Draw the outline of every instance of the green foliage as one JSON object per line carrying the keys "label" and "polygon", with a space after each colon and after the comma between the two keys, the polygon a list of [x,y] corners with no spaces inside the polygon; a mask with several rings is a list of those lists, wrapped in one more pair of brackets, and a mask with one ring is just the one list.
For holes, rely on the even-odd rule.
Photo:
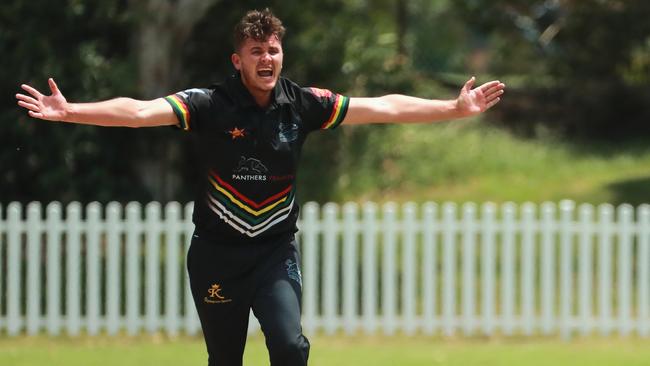
{"label": "green foliage", "polygon": [[69,99],[80,101],[104,99],[116,94],[130,94],[133,90],[134,70],[130,61],[128,40],[131,21],[121,1],[100,1],[90,5],[81,1],[57,2],[38,0],[13,2],[0,8],[0,51],[3,55],[1,62],[4,72],[0,74],[0,89],[7,91],[0,101],[0,140],[4,150],[0,156],[0,164],[3,168],[0,174],[0,201],[62,200],[103,201],[119,198],[126,200],[147,197],[143,189],[134,183],[136,174],[132,166],[127,163],[135,147],[119,143],[127,140],[124,130],[108,130],[95,127],[51,124],[31,119],[15,105],[14,93],[19,92],[20,83],[30,83],[45,92],[48,88],[45,82],[49,76],[59,80],[59,86]]}
{"label": "green foliage", "polygon": [[[577,146],[593,136],[606,140],[639,138],[650,133],[650,92],[647,87],[650,75],[650,3],[643,0],[618,1],[610,0],[531,1],[525,0],[435,0],[326,0],[299,4],[283,1],[244,0],[235,2],[218,0],[190,30],[169,28],[168,32],[189,32],[192,36],[174,49],[179,67],[167,81],[173,88],[204,87],[234,72],[230,62],[232,27],[247,9],[270,7],[282,18],[288,30],[284,43],[286,75],[301,84],[328,88],[352,96],[373,96],[391,93],[405,93],[431,98],[453,98],[468,75],[477,75],[482,82],[494,77],[507,82],[510,88],[503,102],[490,115],[495,125],[506,126],[518,135],[538,138],[537,142],[513,140],[500,130],[465,128],[463,122],[442,127],[363,126],[312,135],[304,150],[300,181],[302,200],[354,199],[358,197],[383,198],[386,193],[422,192],[427,185],[439,187],[433,197],[463,198],[453,187],[468,189],[468,198],[519,199],[512,195],[494,193],[504,185],[497,177],[530,174],[548,183],[539,172],[563,159],[573,163],[577,151],[567,148],[549,141],[544,136],[548,133],[581,138]],[[0,50],[3,54],[0,87],[7,92],[0,102],[0,141],[4,147],[0,159],[0,202],[23,201],[192,200],[198,170],[190,138],[169,129],[137,130],[54,124],[30,119],[16,107],[13,95],[24,81],[46,91],[46,77],[54,76],[70,101],[90,101],[118,96],[139,96],[141,73],[136,39],[141,26],[151,20],[147,13],[133,10],[136,3],[123,0],[12,1],[0,9]],[[548,154],[553,159],[536,161],[538,169],[513,155]],[[475,190],[465,184],[480,176],[494,187]],[[608,194],[584,194],[585,199],[604,199]],[[414,193],[416,197],[428,198],[432,194]],[[610,175],[598,184],[616,179]],[[641,163],[646,152],[639,151]],[[544,196],[553,199],[561,193]]]}
{"label": "green foliage", "polygon": [[[650,91],[640,85],[650,77],[648,62],[650,58],[650,24],[647,20],[650,15],[650,3],[642,0],[620,1],[609,0],[535,1],[498,0],[485,3],[472,0],[454,2],[454,10],[467,20],[466,24],[476,31],[490,35],[489,46],[494,57],[492,67],[497,73],[516,73],[526,76],[511,85],[519,88],[511,88],[507,101],[501,108],[504,118],[512,129],[533,136],[539,122],[567,136],[608,139],[636,137],[640,134],[650,134],[648,104],[650,100]],[[534,116],[535,122],[521,116]]]}

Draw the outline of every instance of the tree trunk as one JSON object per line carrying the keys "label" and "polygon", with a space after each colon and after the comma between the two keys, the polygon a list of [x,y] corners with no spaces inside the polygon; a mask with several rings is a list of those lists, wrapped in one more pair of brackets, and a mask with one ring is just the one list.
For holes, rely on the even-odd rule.
{"label": "tree trunk", "polygon": [[140,92],[142,98],[155,98],[170,92],[174,88],[179,87],[182,67],[181,59],[178,55],[179,51],[191,33],[194,26],[206,12],[209,8],[216,4],[218,0],[131,0],[129,4],[139,19],[139,28],[135,45],[138,58],[140,81]]}
{"label": "tree trunk", "polygon": [[[209,8],[216,4],[218,0],[130,0],[129,5],[139,22],[134,44],[138,62],[139,78],[139,97],[145,99],[157,98],[171,93],[183,88],[183,68],[180,51],[196,25]],[[152,193],[153,199],[165,202],[173,200],[181,181],[178,172],[172,170],[173,162],[183,159],[178,140],[172,139],[152,142],[151,154],[144,156],[136,163],[142,182]]]}
{"label": "tree trunk", "polygon": [[397,52],[400,57],[406,57],[407,55],[406,43],[405,39],[407,31],[408,23],[408,0],[397,0],[396,5],[396,12],[397,38]]}

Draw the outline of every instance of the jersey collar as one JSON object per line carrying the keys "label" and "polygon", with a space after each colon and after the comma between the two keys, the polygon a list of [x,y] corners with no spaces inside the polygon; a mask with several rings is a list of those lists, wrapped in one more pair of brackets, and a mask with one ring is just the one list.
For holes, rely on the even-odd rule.
{"label": "jersey collar", "polygon": [[[257,104],[252,96],[241,80],[241,75],[237,72],[228,79],[228,84],[233,95],[241,105],[246,107],[251,106],[257,106]],[[283,88],[284,78],[280,77],[275,86],[271,98],[271,102],[268,109],[272,109],[282,104],[286,104],[291,103]]]}

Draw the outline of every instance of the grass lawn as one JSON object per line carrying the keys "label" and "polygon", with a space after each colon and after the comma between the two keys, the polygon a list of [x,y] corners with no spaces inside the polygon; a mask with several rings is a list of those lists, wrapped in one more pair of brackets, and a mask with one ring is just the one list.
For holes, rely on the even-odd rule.
{"label": "grass lawn", "polygon": [[525,139],[514,136],[504,130],[473,120],[468,120],[429,126],[384,126],[376,131],[369,129],[349,129],[348,135],[360,134],[359,142],[352,137],[344,141],[341,170],[334,175],[337,195],[334,201],[415,201],[494,202],[499,203],[510,201],[521,203],[527,201],[539,203],[546,201],[558,202],[563,199],[570,199],[580,203],[629,203],[636,205],[650,201],[650,143],[644,136],[626,142],[570,141],[549,136],[536,139]]}
{"label": "grass lawn", "polygon": [[[352,337],[348,336],[334,337],[312,337],[311,366],[382,366],[386,365],[415,366],[508,366],[512,365],[541,366],[644,366],[650,363],[650,339],[590,338],[563,342],[556,339],[521,338],[511,339],[446,339],[419,337]],[[75,339],[38,337],[0,338],[0,365],[15,366],[47,365],[52,366],[79,366],[83,365],[104,366],[132,366],[155,365],[160,366],[207,365],[202,339],[183,337],[171,340],[161,337],[142,336],[135,338],[84,337]],[[244,365],[268,365],[266,351],[261,337],[255,336],[248,341]]]}

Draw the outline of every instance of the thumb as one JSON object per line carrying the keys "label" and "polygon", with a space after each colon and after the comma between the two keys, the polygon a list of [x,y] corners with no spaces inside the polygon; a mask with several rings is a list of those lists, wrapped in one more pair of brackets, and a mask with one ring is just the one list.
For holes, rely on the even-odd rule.
{"label": "thumb", "polygon": [[465,92],[470,92],[475,81],[475,77],[473,75],[465,84],[463,88]]}
{"label": "thumb", "polygon": [[49,78],[48,81],[49,86],[51,91],[53,95],[56,94],[60,94],[58,87],[53,78]]}

